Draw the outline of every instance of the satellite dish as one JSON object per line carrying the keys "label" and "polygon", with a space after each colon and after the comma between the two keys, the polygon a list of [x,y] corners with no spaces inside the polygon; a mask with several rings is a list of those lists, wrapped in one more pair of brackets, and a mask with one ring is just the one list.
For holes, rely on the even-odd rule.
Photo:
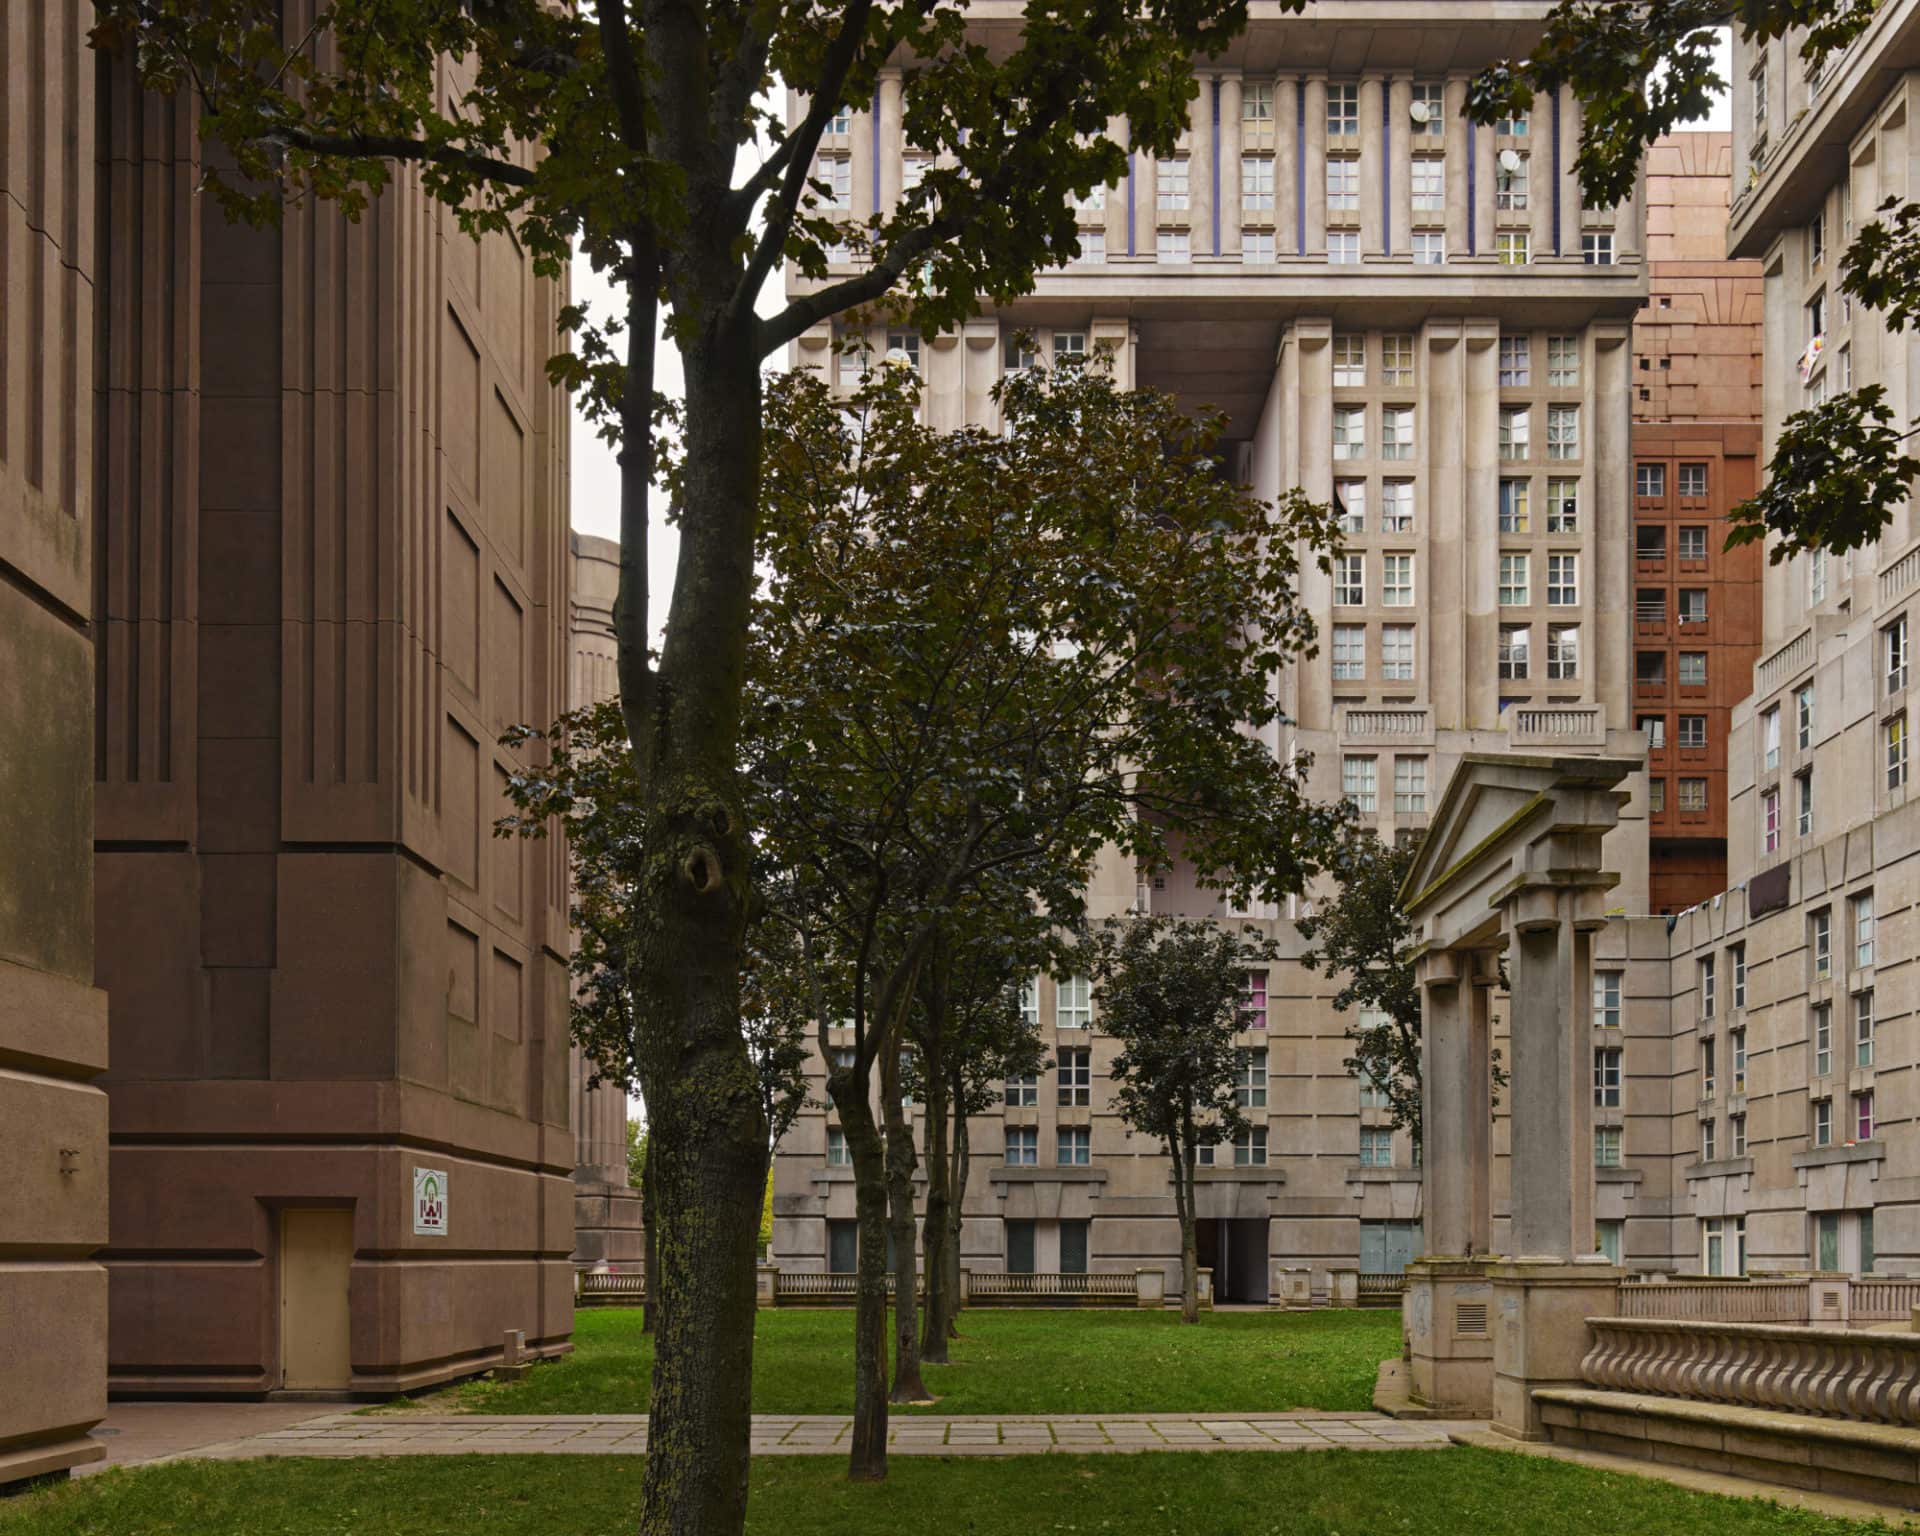
{"label": "satellite dish", "polygon": [[1429,103],[1423,100],[1416,100],[1411,103],[1410,110],[1410,116],[1414,122],[1424,124],[1431,120],[1433,113]]}
{"label": "satellite dish", "polygon": [[1514,149],[1509,148],[1501,150],[1498,157],[1500,168],[1510,173],[1520,169],[1522,162],[1520,154]]}

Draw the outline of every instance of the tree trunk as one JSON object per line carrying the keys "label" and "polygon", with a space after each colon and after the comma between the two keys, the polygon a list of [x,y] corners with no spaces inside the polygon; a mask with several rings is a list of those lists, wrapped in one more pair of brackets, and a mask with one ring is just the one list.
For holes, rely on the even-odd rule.
{"label": "tree trunk", "polygon": [[964,1209],[970,1166],[970,1136],[963,1075],[956,1071],[954,1092],[950,1102],[954,1151],[950,1173],[947,1260],[950,1274],[948,1332],[950,1337],[959,1337],[958,1319],[966,1304],[961,1274]]}
{"label": "tree trunk", "polygon": [[1177,1211],[1181,1233],[1182,1292],[1181,1314],[1183,1323],[1198,1323],[1196,1222],[1194,1208],[1195,1181],[1192,1164],[1177,1156],[1173,1159]]}
{"label": "tree trunk", "polygon": [[950,1161],[947,1144],[947,1101],[946,1074],[930,1061],[925,1076],[928,1086],[926,1145],[928,1188],[924,1225],[924,1314],[920,1345],[921,1358],[930,1363],[948,1364],[948,1335],[953,1307],[953,1274],[947,1258],[950,1239],[947,1190]]}
{"label": "tree trunk", "polygon": [[836,1073],[831,1091],[854,1172],[858,1242],[855,1308],[854,1407],[848,1477],[859,1482],[884,1480],[887,1472],[887,1301],[886,1292],[887,1188],[885,1151],[861,1078]]}
{"label": "tree trunk", "polygon": [[750,845],[736,767],[760,467],[760,377],[752,327],[727,322],[711,307],[701,328],[684,343],[687,394],[680,500],[681,543],[670,616],[658,669],[648,676],[632,641],[645,633],[645,590],[633,591],[623,561],[621,701],[644,784],[645,827],[632,976],[639,1019],[633,1054],[650,1117],[653,1240],[659,1264],[647,1280],[659,1304],[640,1536],[738,1536],[746,1517],[757,1235],[768,1162],[768,1133],[758,1079],[741,1030],[739,986],[750,906]]}
{"label": "tree trunk", "polygon": [[882,1074],[882,1099],[886,1136],[886,1172],[894,1282],[895,1369],[890,1401],[899,1404],[923,1403],[932,1400],[921,1376],[915,1297],[917,1265],[913,1177],[917,1162],[911,1123],[904,1109],[900,1064],[901,1049],[897,1034],[889,1044]]}
{"label": "tree trunk", "polygon": [[659,1304],[656,1280],[660,1264],[658,1240],[659,1225],[655,1215],[655,1183],[653,1173],[653,1143],[650,1136],[642,1173],[642,1207],[644,1254],[642,1332],[650,1334],[654,1333]]}

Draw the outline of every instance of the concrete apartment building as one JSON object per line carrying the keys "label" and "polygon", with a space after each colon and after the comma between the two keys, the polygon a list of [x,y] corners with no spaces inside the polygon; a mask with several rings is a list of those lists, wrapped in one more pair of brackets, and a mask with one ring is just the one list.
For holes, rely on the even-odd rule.
{"label": "concrete apartment building", "polygon": [[1633,399],[1634,567],[1633,703],[1635,723],[1648,739],[1649,910],[1675,913],[1726,888],[1726,753],[1733,705],[1747,693],[1760,639],[1760,574],[1765,554],[1757,544],[1725,551],[1726,512],[1758,489],[1761,377],[1761,280],[1759,263],[1730,261],[1724,256],[1732,162],[1730,135],[1685,132],[1655,145],[1646,165],[1650,294],[1634,325],[1635,383]]}

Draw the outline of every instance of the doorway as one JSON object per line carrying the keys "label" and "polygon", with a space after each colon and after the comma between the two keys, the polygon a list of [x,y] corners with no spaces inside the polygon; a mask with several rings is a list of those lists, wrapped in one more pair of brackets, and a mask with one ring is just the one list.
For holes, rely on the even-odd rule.
{"label": "doorway", "polygon": [[331,1391],[347,1389],[351,1383],[349,1286],[353,1250],[353,1214],[350,1208],[326,1209],[293,1208],[281,1212],[280,1253],[281,1316],[280,1323],[281,1388],[285,1390]]}
{"label": "doorway", "polygon": [[1231,1219],[1202,1219],[1196,1222],[1197,1264],[1213,1271],[1213,1292],[1216,1303],[1263,1304],[1269,1300],[1268,1218],[1235,1218]]}

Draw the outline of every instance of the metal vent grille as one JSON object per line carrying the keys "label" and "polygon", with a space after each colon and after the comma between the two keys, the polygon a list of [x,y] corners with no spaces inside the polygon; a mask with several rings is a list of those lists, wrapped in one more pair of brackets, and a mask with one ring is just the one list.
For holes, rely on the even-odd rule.
{"label": "metal vent grille", "polygon": [[1483,1302],[1455,1302],[1455,1335],[1485,1336],[1487,1332],[1487,1305]]}

